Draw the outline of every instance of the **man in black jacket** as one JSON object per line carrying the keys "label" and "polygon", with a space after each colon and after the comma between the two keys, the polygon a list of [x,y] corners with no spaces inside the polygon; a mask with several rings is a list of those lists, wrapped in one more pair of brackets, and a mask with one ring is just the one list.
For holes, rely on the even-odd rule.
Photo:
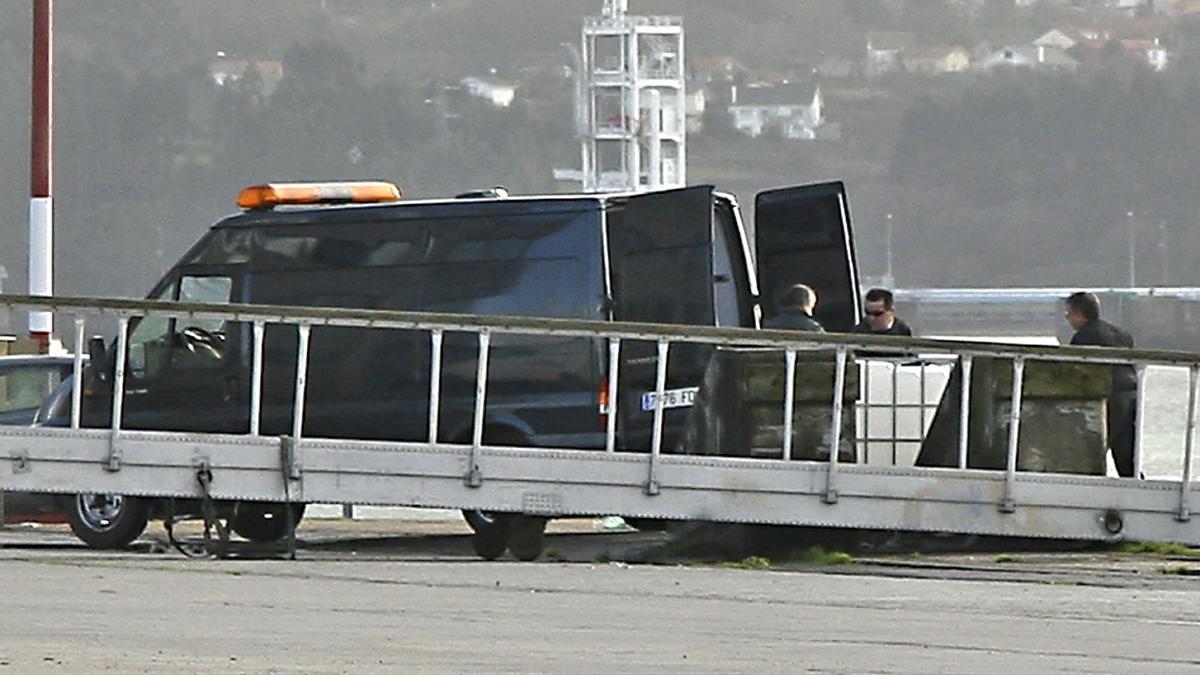
{"label": "man in black jacket", "polygon": [[817,293],[810,287],[803,284],[796,284],[785,291],[781,300],[778,314],[764,323],[764,328],[824,333],[824,327],[812,317],[817,301]]}
{"label": "man in black jacket", "polygon": [[913,331],[896,313],[893,293],[887,289],[879,288],[873,288],[868,291],[864,308],[865,318],[854,329],[855,333],[878,335],[904,336],[913,337]]}
{"label": "man in black jacket", "polygon": [[[1109,445],[1119,475],[1123,477],[1134,477],[1133,457],[1136,430],[1137,376],[1134,367],[1130,365],[1119,365],[1112,368],[1112,390],[1107,402],[1107,429]],[[1134,349],[1134,341],[1128,332],[1100,318],[1101,307],[1099,298],[1093,293],[1079,292],[1067,297],[1065,317],[1076,332],[1071,341],[1071,345],[1082,346],[1096,346]]]}

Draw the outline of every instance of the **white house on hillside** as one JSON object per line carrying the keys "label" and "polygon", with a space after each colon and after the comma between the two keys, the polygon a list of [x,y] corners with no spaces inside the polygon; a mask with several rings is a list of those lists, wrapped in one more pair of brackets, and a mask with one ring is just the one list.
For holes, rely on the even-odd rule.
{"label": "white house on hillside", "polygon": [[508,108],[515,100],[517,89],[516,85],[474,77],[468,77],[461,80],[461,84],[470,95],[487,100],[491,104],[497,107]]}
{"label": "white house on hillside", "polygon": [[981,69],[990,71],[1006,68],[1023,68],[1043,70],[1060,70],[1075,71],[1081,66],[1080,62],[1060,50],[1043,46],[1023,45],[1004,47],[996,51],[978,64]]}
{"label": "white house on hillside", "polygon": [[818,132],[826,122],[824,115],[824,100],[819,86],[781,85],[783,86],[734,88],[732,93],[730,109],[734,126],[737,130],[752,137],[758,137],[772,129],[778,129],[785,138],[796,140],[812,140],[818,137]]}
{"label": "white house on hillside", "polygon": [[936,75],[967,72],[970,68],[972,61],[970,52],[964,48],[956,46],[931,46],[911,49],[903,54],[902,59],[905,71],[915,74],[923,74]]}

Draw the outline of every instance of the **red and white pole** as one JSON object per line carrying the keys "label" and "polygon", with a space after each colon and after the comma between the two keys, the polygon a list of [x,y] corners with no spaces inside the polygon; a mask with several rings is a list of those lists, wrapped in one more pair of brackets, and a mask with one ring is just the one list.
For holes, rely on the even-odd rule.
{"label": "red and white pole", "polygon": [[[52,57],[53,47],[53,0],[33,0],[33,16],[31,166],[31,193],[29,227],[29,295],[51,296],[53,292],[53,210],[52,187],[53,115]],[[30,312],[29,317],[29,335],[40,343],[43,351],[47,350],[53,327],[53,316],[47,312]]]}

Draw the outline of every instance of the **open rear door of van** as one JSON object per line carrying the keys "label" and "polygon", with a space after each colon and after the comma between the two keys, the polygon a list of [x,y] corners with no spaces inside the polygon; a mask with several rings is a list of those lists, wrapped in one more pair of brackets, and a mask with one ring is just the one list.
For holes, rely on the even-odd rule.
{"label": "open rear door of van", "polygon": [[[608,213],[607,234],[612,277],[613,317],[616,321],[684,325],[712,326],[714,321],[712,246],[713,232],[713,187],[703,186],[630,196],[620,209]],[[623,346],[619,401],[622,444],[628,449],[649,450],[656,388],[656,344],[631,340]],[[675,446],[712,351],[710,346],[683,343],[671,346],[664,404],[666,411],[664,447],[668,452]]]}
{"label": "open rear door of van", "polygon": [[617,321],[687,325],[713,325],[712,278],[712,243],[713,187],[697,187],[651,193],[630,197],[618,217],[609,217],[608,238],[613,279],[614,317]]}
{"label": "open rear door of van", "polygon": [[819,299],[815,317],[829,332],[849,332],[860,320],[860,292],[857,263],[849,208],[844,183],[833,182],[808,186],[784,188],[759,193],[756,198],[755,231],[759,277],[764,316],[767,321],[778,313],[780,296],[792,285],[803,283],[815,289]]}

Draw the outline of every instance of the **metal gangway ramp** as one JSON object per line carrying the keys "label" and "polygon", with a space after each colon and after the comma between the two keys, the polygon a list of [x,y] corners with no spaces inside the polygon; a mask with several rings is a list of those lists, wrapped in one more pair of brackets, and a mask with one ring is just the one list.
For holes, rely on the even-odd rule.
{"label": "metal gangway ramp", "polygon": [[[1197,390],[1200,385],[1200,354],[1040,347],[726,329],[243,305],[204,305],[146,301],[0,296],[11,311],[49,311],[75,330],[75,365],[70,427],[0,427],[0,490],[65,494],[106,493],[146,497],[211,499],[454,508],[548,517],[615,515],[645,518],[1109,541],[1150,540],[1200,545],[1200,526],[1190,512],[1198,491],[1192,480]],[[1187,398],[1172,415],[1184,428],[1184,440],[1174,449],[1178,474],[1141,479],[1018,471],[1024,373],[1031,363],[1133,363],[1144,386],[1150,371],[1172,372],[1187,380]],[[856,439],[858,461],[848,462],[840,451],[821,461],[795,459],[791,441],[797,357],[816,350],[825,352],[835,364],[828,447],[839,449],[846,440],[842,413],[855,407],[844,395],[847,373],[870,362],[872,353],[904,351],[956,364],[962,373],[958,466],[935,468],[861,459],[871,440]],[[130,321],[140,317],[240,322],[252,328],[249,434],[208,434],[122,429],[122,411]],[[303,435],[311,331],[327,326],[426,334],[430,351],[429,435],[422,443],[310,438]],[[546,447],[494,447],[484,444],[490,351],[497,336],[544,335],[597,340],[609,353],[607,443],[593,450]],[[684,343],[773,352],[786,385],[778,416],[786,430],[776,457],[685,456],[663,446],[664,390],[671,351]],[[989,470],[967,468],[972,362],[983,357],[1011,362],[1011,408],[1005,468]],[[618,437],[619,351],[634,341],[656,345],[657,386],[653,434],[647,447],[621,451]],[[449,443],[438,437],[443,340],[450,333],[473,335],[479,349],[471,442]],[[291,327],[298,339],[291,434],[277,438],[260,435],[265,327],[269,325]],[[118,324],[111,425],[84,429],[80,422],[84,337],[96,318]],[[1135,461],[1142,468],[1148,391],[1139,390],[1139,429]],[[922,432],[930,427],[922,407]]]}

